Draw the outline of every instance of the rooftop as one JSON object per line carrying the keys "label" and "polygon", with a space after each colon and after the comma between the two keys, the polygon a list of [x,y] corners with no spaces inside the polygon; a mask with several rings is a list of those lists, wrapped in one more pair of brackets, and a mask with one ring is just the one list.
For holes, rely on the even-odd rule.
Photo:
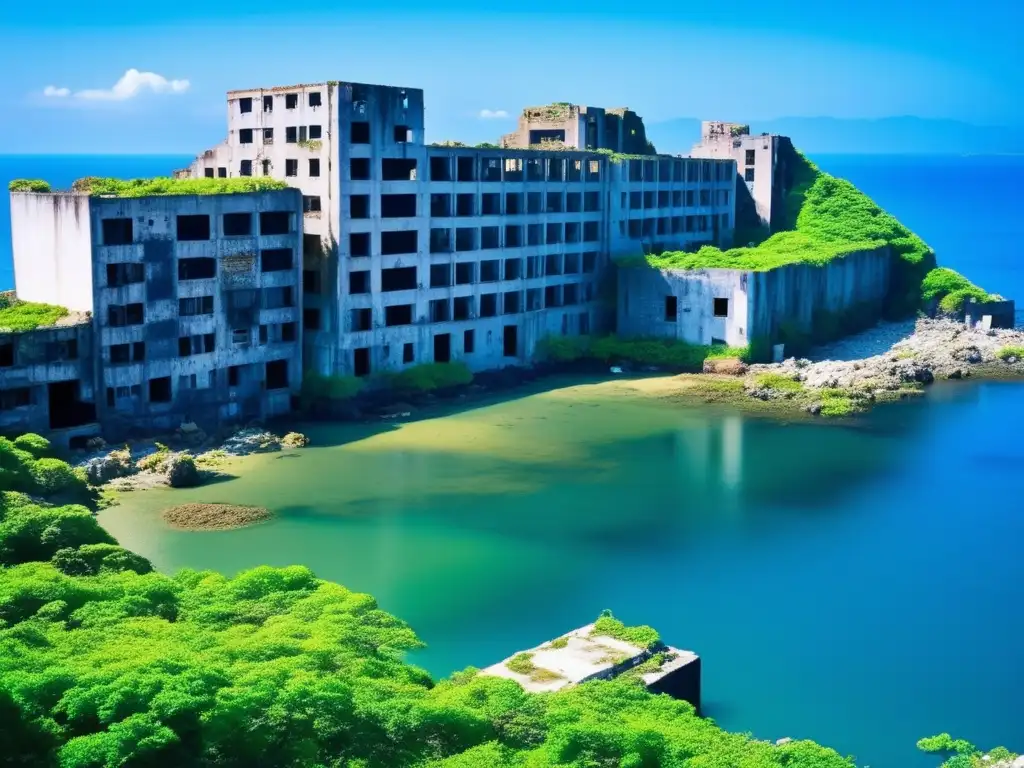
{"label": "rooftop", "polygon": [[[135,198],[151,196],[240,194],[282,190],[290,188],[288,183],[267,177],[199,178],[182,178],[160,177],[130,180],[95,177],[85,177],[72,183],[70,192],[84,195]],[[17,179],[9,183],[10,192],[43,194],[58,192],[48,182],[41,180]]]}
{"label": "rooftop", "polygon": [[13,291],[0,293],[0,333],[18,333],[32,331],[42,328],[71,326],[90,321],[89,313],[73,312],[59,306],[34,302],[24,302],[18,299]]}

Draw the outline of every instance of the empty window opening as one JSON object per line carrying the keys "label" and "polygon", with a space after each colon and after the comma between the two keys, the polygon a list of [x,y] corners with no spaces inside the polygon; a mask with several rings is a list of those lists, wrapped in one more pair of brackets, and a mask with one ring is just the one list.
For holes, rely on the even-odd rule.
{"label": "empty window opening", "polygon": [[463,348],[464,354],[473,354],[475,347],[475,337],[474,330],[470,329],[463,332]]}
{"label": "empty window opening", "polygon": [[320,196],[307,196],[303,195],[303,213],[317,213],[321,211],[321,200]]}
{"label": "empty window opening", "polygon": [[114,263],[106,265],[107,285],[111,287],[115,287],[140,283],[145,280],[145,268],[143,263]]}
{"label": "empty window opening", "polygon": [[502,162],[501,158],[495,157],[481,159],[481,181],[490,182],[500,182],[502,178]]}
{"label": "empty window opening", "polygon": [[[286,143],[297,143],[299,139],[298,132],[298,127],[292,126],[286,128]],[[306,131],[303,127],[303,133]],[[305,138],[303,135],[303,141]]]}
{"label": "empty window opening", "polygon": [[506,215],[518,215],[523,213],[523,193],[506,193],[505,200],[505,209]]}
{"label": "empty window opening", "polygon": [[240,113],[248,113],[252,112],[252,97],[246,97],[238,99]]}
{"label": "empty window opening", "polygon": [[371,235],[368,233],[350,233],[349,238],[349,255],[353,257],[367,257],[371,255]]}
{"label": "empty window opening", "polygon": [[416,180],[417,174],[417,163],[415,159],[399,158],[386,158],[381,161],[381,178],[385,181],[397,181]]}
{"label": "empty window opening", "polygon": [[518,291],[513,292],[506,292],[503,296],[503,310],[504,314],[516,314],[522,311],[521,304],[522,294]]}
{"label": "empty window opening", "polygon": [[32,389],[29,387],[18,387],[0,391],[0,410],[11,410],[20,407],[32,405],[33,400],[32,395]]}
{"label": "empty window opening", "polygon": [[476,181],[476,165],[474,157],[457,157],[457,172],[456,179],[461,182],[468,181]]}
{"label": "empty window opening", "polygon": [[393,131],[393,138],[396,143],[407,143],[412,141],[412,131],[408,126],[402,125],[395,125]]}
{"label": "empty window opening", "polygon": [[362,219],[369,218],[370,212],[370,196],[365,194],[350,195],[350,217],[353,219]]}
{"label": "empty window opening", "polygon": [[506,182],[523,180],[523,162],[522,158],[505,158],[503,175]]}
{"label": "empty window opening", "polygon": [[213,314],[214,308],[214,300],[213,296],[202,296],[198,297],[183,298],[179,299],[179,316],[197,316]]}
{"label": "empty window opening", "polygon": [[583,242],[597,242],[600,238],[600,223],[595,221],[586,221],[583,226]]}
{"label": "empty window opening", "polygon": [[321,326],[321,311],[317,308],[303,308],[303,325],[306,330],[320,330]]}
{"label": "empty window opening", "polygon": [[388,292],[408,290],[413,290],[417,288],[417,271],[416,267],[395,267],[381,270],[381,288],[382,292]]}
{"label": "empty window opening", "polygon": [[456,216],[463,217],[476,215],[476,196],[472,193],[461,193],[456,196]]}
{"label": "empty window opening", "polygon": [[480,249],[496,249],[500,247],[500,227],[496,226],[488,226],[480,228],[480,236],[481,238]]}
{"label": "empty window opening", "polygon": [[6,343],[1,345],[0,346],[0,367],[12,367],[14,364],[14,345],[11,343]]}
{"label": "empty window opening", "polygon": [[231,335],[232,344],[237,346],[250,344],[250,328],[239,328],[232,330]]}
{"label": "empty window opening", "polygon": [[542,194],[539,192],[531,192],[527,194],[527,214],[538,214],[542,212]]}
{"label": "empty window opening", "polygon": [[513,280],[521,278],[522,266],[522,260],[517,258],[515,259],[506,259],[504,263],[504,280]]}
{"label": "empty window opening", "polygon": [[215,333],[179,337],[179,357],[185,357],[206,353],[213,352],[215,347]]}
{"label": "empty window opening", "polygon": [[253,129],[240,129],[239,134],[239,143],[244,145],[253,143]]}
{"label": "empty window opening", "polygon": [[430,231],[430,253],[448,253],[452,251],[452,239],[451,230],[446,228],[432,228]]}
{"label": "empty window opening", "polygon": [[286,389],[289,385],[289,367],[287,358],[282,360],[268,361],[265,367],[265,374],[266,386],[267,390]]}
{"label": "empty window opening", "polygon": [[454,298],[453,319],[458,321],[471,319],[472,315],[473,300],[473,296],[463,296]]}
{"label": "empty window opening", "polygon": [[495,259],[480,261],[481,282],[496,282],[500,280],[500,260]]}
{"label": "empty window opening", "polygon": [[579,283],[568,283],[563,286],[563,305],[566,306],[573,305],[579,303]]}
{"label": "empty window opening", "polygon": [[298,159],[286,159],[285,164],[285,173],[286,177],[296,177],[298,174]]}
{"label": "empty window opening", "polygon": [[273,96],[266,95],[262,97],[263,111],[265,112],[273,112]]}
{"label": "empty window opening", "polygon": [[439,363],[448,363],[451,359],[451,347],[450,334],[446,333],[442,334],[435,334],[433,338],[433,354],[434,362]]}
{"label": "empty window opening", "polygon": [[451,285],[452,273],[452,264],[434,264],[430,266],[430,288],[448,287]]}
{"label": "empty window opening", "polygon": [[385,325],[388,327],[411,325],[413,321],[413,304],[404,304],[402,305],[393,305],[385,307]]}
{"label": "empty window opening", "polygon": [[497,300],[498,294],[494,293],[480,294],[480,318],[495,317],[497,314]]}
{"label": "empty window opening", "polygon": [[580,271],[580,254],[574,253],[572,254],[564,254],[564,267],[563,274],[578,274]]}
{"label": "empty window opening", "polygon": [[528,279],[542,276],[542,257],[536,256],[527,257],[527,272],[526,276]]}
{"label": "empty window opening", "polygon": [[476,228],[468,228],[465,227],[456,229],[456,251],[470,251],[476,249],[477,237],[477,232]]}
{"label": "empty window opening", "polygon": [[755,165],[755,150],[747,149],[745,152],[745,165],[750,166]]}
{"label": "empty window opening", "polygon": [[349,294],[366,294],[370,293],[371,282],[370,277],[371,273],[367,270],[355,271],[349,273]]}
{"label": "empty window opening", "polygon": [[292,269],[294,262],[292,249],[288,248],[279,248],[275,249],[267,249],[260,252],[261,271],[265,272],[284,271]]}
{"label": "empty window opening", "polygon": [[430,199],[430,213],[431,217],[450,217],[452,213],[451,195],[446,193],[433,193]]}
{"label": "empty window opening", "polygon": [[223,233],[225,237],[238,236],[247,236],[252,234],[252,213],[229,213],[223,215]]}
{"label": "empty window opening", "polygon": [[172,393],[171,380],[170,376],[149,379],[149,402],[170,402],[172,398]]}
{"label": "empty window opening", "polygon": [[581,227],[579,222],[565,222],[565,243],[576,243],[581,241]]}
{"label": "empty window opening", "polygon": [[456,285],[464,285],[476,282],[476,262],[460,262],[455,265],[455,281]]}
{"label": "empty window opening", "polygon": [[182,281],[212,278],[216,276],[216,260],[212,258],[204,258],[196,258],[180,259],[178,262],[178,280]]}
{"label": "empty window opening", "polygon": [[713,304],[714,317],[728,317],[729,313],[729,300],[726,298],[715,298]]}
{"label": "empty window opening", "polygon": [[548,192],[546,196],[546,209],[548,213],[558,213],[563,212],[564,204],[564,195],[560,192]]}
{"label": "empty window opening", "polygon": [[369,144],[371,140],[370,137],[370,126],[368,122],[360,121],[352,121],[350,136],[352,144]]}
{"label": "empty window opening", "polygon": [[582,211],[582,202],[583,198],[581,193],[568,193],[565,198],[565,208],[566,212],[577,213]]}
{"label": "empty window opening", "polygon": [[321,291],[321,275],[319,271],[314,269],[303,270],[302,281],[303,293],[307,294],[318,295]]}
{"label": "empty window opening", "polygon": [[204,169],[204,178],[213,178],[215,174],[213,168],[208,167]]}
{"label": "empty window opening", "polygon": [[430,157],[430,181],[452,181],[451,166],[451,157],[443,156],[445,157]]}
{"label": "empty window opening", "polygon": [[562,242],[562,232],[563,226],[561,222],[557,222],[547,224],[546,229],[546,244],[556,244]]}
{"label": "empty window opening", "polygon": [[518,326],[514,325],[506,325],[503,331],[503,355],[506,357],[518,357]]}
{"label": "empty window opening", "polygon": [[416,216],[416,208],[417,194],[382,194],[380,197],[381,218],[411,218]]}
{"label": "empty window opening", "polygon": [[527,245],[531,246],[536,245],[542,245],[544,230],[544,225],[540,224],[530,224],[527,228]]}
{"label": "empty window opening", "polygon": [[320,159],[309,159],[308,164],[308,175],[311,177],[320,177]]}
{"label": "empty window opening", "polygon": [[286,109],[293,109],[297,108],[298,100],[298,94],[294,93],[285,94],[285,105]]}
{"label": "empty window opening", "polygon": [[322,105],[322,96],[321,92],[310,92],[308,95],[308,103],[310,107],[318,107]]}
{"label": "empty window opening", "polygon": [[108,305],[108,324],[112,327],[120,327],[143,324],[145,322],[144,317],[144,305],[141,303],[134,303],[126,305]]}
{"label": "empty window opening", "polygon": [[218,167],[217,172],[217,176],[220,178],[227,178],[227,167]]}
{"label": "empty window opening", "polygon": [[129,218],[102,219],[102,235],[104,245],[124,245],[133,243],[133,220]]}
{"label": "empty window opening", "polygon": [[562,285],[554,285],[545,287],[544,304],[545,308],[561,307]]}
{"label": "empty window opening", "polygon": [[521,247],[523,244],[523,230],[521,225],[507,225],[505,228],[505,240],[504,244],[506,248],[512,248]]}
{"label": "empty window opening", "polygon": [[264,288],[262,292],[262,309],[275,309],[288,308],[294,306],[293,286],[277,286],[273,287]]}
{"label": "empty window opening", "polygon": [[252,160],[242,160],[240,163],[239,175],[245,177],[252,176]]}
{"label": "empty window opening", "polygon": [[358,308],[350,311],[350,330],[353,332],[367,331],[372,330],[372,308]]}
{"label": "empty window opening", "polygon": [[664,320],[670,322],[675,322],[678,317],[678,300],[676,296],[666,296],[664,304]]}
{"label": "empty window opening", "polygon": [[526,311],[533,311],[541,309],[543,305],[542,300],[542,291],[539,287],[532,289],[528,289],[526,293]]}
{"label": "empty window opening", "polygon": [[532,158],[527,160],[526,165],[526,173],[527,181],[544,181],[544,168],[542,159]]}
{"label": "empty window opening", "polygon": [[753,167],[745,168],[744,175],[744,180],[747,182],[753,182],[755,179],[755,171]]}
{"label": "empty window opening", "polygon": [[369,180],[371,172],[371,164],[369,158],[350,158],[350,180]]}
{"label": "empty window opening", "polygon": [[451,308],[449,299],[435,299],[430,301],[429,308],[430,322],[448,322],[451,318]]}
{"label": "empty window opening", "polygon": [[500,193],[485,193],[481,195],[481,215],[500,215],[501,211],[501,197]]}
{"label": "empty window opening", "polygon": [[414,346],[412,343],[403,343],[403,357],[402,362],[405,364],[413,363],[415,361]]}
{"label": "empty window opening", "polygon": [[387,255],[404,254],[417,252],[418,234],[416,230],[381,232],[381,255]]}
{"label": "empty window opening", "polygon": [[49,424],[51,429],[58,429],[84,425],[96,421],[95,404],[81,401],[80,384],[79,380],[71,380],[51,383],[47,385],[48,400],[50,417]]}
{"label": "empty window opening", "polygon": [[290,231],[290,214],[286,211],[269,211],[259,213],[260,235],[277,235],[288,234]]}

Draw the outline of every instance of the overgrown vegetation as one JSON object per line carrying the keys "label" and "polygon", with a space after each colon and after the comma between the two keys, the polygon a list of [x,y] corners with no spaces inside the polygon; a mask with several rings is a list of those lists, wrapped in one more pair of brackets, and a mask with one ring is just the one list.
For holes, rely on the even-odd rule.
{"label": "overgrown vegetation", "polygon": [[1018,756],[1004,747],[998,747],[986,752],[980,750],[970,742],[962,739],[954,739],[947,732],[938,735],[920,739],[917,743],[917,747],[924,752],[942,755],[946,758],[942,764],[941,768],[981,768],[985,766],[993,766],[998,764],[1007,765]]}
{"label": "overgrown vegetation", "polygon": [[536,668],[532,660],[532,654],[526,652],[522,652],[517,654],[507,661],[505,665],[509,670],[517,674],[528,675],[532,673]]}
{"label": "overgrown vegetation", "polygon": [[9,191],[14,192],[48,193],[52,191],[49,183],[43,180],[33,179],[14,179],[9,182],[8,187]]}
{"label": "overgrown vegetation", "polygon": [[670,252],[647,257],[647,263],[658,269],[697,269],[720,268],[764,271],[792,264],[821,266],[851,253],[888,247],[894,257],[887,310],[890,315],[907,315],[921,305],[920,287],[925,277],[935,266],[935,254],[924,242],[849,182],[822,172],[804,156],[794,152],[791,158],[793,166],[793,184],[785,200],[785,231],[778,232],[756,246],[724,250],[706,245],[696,252]]}
{"label": "overgrown vegetation", "polygon": [[[154,572],[147,560],[118,546],[84,506],[49,507],[9,490],[0,495],[0,738],[5,764],[69,768],[112,768],[124,766],[190,766],[201,768],[343,766],[365,768],[514,768],[554,766],[742,766],[750,768],[852,768],[852,762],[808,740],[777,745],[721,730],[711,721],[696,717],[690,704],[651,694],[631,681],[593,682],[548,694],[528,694],[513,680],[479,675],[471,669],[435,683],[425,672],[403,661],[403,654],[422,645],[408,625],[379,609],[373,598],[319,579],[305,567],[258,567],[229,578],[216,573],[185,570],[172,577]],[[32,454],[10,441],[0,444],[3,479],[30,483]]]}
{"label": "overgrown vegetation", "polygon": [[34,302],[27,302],[17,299],[13,292],[4,292],[0,297],[0,331],[5,333],[30,331],[40,327],[52,326],[59,320],[69,314],[66,308],[54,305]]}
{"label": "overgrown vegetation", "polygon": [[998,358],[1005,361],[1017,361],[1024,360],[1024,347],[1011,346],[1007,346],[1000,349],[997,354]]}
{"label": "overgrown vegetation", "polygon": [[625,363],[663,367],[685,372],[701,372],[705,360],[717,358],[733,358],[746,359],[749,354],[748,348],[733,348],[722,345],[694,345],[668,338],[622,338],[614,336],[549,336],[540,340],[537,347],[537,356],[542,360],[558,363],[569,363],[584,360],[592,360],[604,363]]}
{"label": "overgrown vegetation", "polygon": [[972,283],[962,275],[951,269],[942,267],[932,269],[922,281],[921,290],[922,300],[926,306],[936,302],[939,310],[946,314],[955,314],[961,311],[967,299],[972,298],[979,302],[985,302],[997,298]]}
{"label": "overgrown vegetation", "polygon": [[445,363],[427,363],[416,365],[396,373],[386,374],[386,380],[390,387],[399,392],[407,392],[422,393],[466,385],[472,382],[473,376],[467,365],[460,361]]}
{"label": "overgrown vegetation", "polygon": [[826,388],[820,390],[821,406],[820,415],[826,417],[842,417],[851,415],[861,410],[855,398],[847,390]]}
{"label": "overgrown vegetation", "polygon": [[48,440],[38,435],[29,433],[12,440],[0,436],[0,491],[12,491],[42,497],[58,495],[84,504],[90,497],[84,474],[75,470],[65,462],[54,457]]}
{"label": "overgrown vegetation", "polygon": [[105,195],[129,198],[165,195],[196,195],[237,194],[280,190],[287,189],[288,185],[283,181],[266,177],[196,178],[182,178],[160,177],[130,180],[96,177],[86,177],[73,182],[72,191],[87,193],[96,197]]}
{"label": "overgrown vegetation", "polygon": [[594,623],[593,629],[591,633],[591,637],[606,636],[623,641],[644,649],[652,649],[660,645],[660,636],[656,630],[646,625],[640,625],[628,627],[613,616],[609,610],[605,610]]}
{"label": "overgrown vegetation", "polygon": [[303,377],[300,394],[300,400],[304,408],[308,408],[320,400],[333,401],[341,401],[348,400],[358,395],[364,386],[364,379],[352,376],[324,376],[308,370]]}
{"label": "overgrown vegetation", "polygon": [[756,376],[755,381],[758,388],[766,389],[770,389],[782,392],[796,393],[803,391],[803,384],[799,381],[787,375],[776,373],[763,373]]}

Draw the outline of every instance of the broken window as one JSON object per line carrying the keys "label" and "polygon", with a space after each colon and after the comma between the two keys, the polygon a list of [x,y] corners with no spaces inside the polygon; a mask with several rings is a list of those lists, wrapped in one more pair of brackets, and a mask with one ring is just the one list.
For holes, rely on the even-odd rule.
{"label": "broken window", "polygon": [[475,339],[473,329],[464,330],[463,347],[464,354],[470,354],[474,353]]}
{"label": "broken window", "polygon": [[540,224],[531,224],[527,226],[527,245],[531,246],[536,245],[541,245],[543,240],[544,225]]}
{"label": "broken window", "polygon": [[476,180],[476,163],[474,157],[457,157],[457,181],[463,182]]}
{"label": "broken window", "polygon": [[744,180],[747,182],[753,182],[755,179],[755,170],[753,167],[745,168],[744,175]]}
{"label": "broken window", "polygon": [[370,293],[370,271],[354,271],[349,273],[349,294],[365,294]]}
{"label": "broken window", "polygon": [[178,259],[178,280],[182,281],[212,278],[216,276],[216,260],[212,258],[201,257],[195,258]]}
{"label": "broken window", "polygon": [[515,280],[521,278],[522,260],[518,258],[506,259],[504,262],[504,280]]}
{"label": "broken window", "polygon": [[416,253],[418,249],[418,234],[416,230],[406,230],[402,231],[381,232],[381,255],[388,255],[412,253]]}
{"label": "broken window", "polygon": [[368,122],[358,121],[353,121],[351,125],[351,131],[350,136],[352,144],[368,144],[371,142],[370,131],[370,126]]}
{"label": "broken window", "polygon": [[32,405],[32,395],[31,388],[27,387],[19,387],[0,391],[0,410],[11,410],[15,408]]}
{"label": "broken window", "polygon": [[505,200],[505,209],[506,215],[518,215],[523,213],[523,193],[511,193],[506,193]]}
{"label": "broken window", "polygon": [[599,240],[600,236],[600,222],[594,221],[586,221],[583,226],[583,242],[594,242]]}
{"label": "broken window", "polygon": [[240,129],[239,134],[239,144],[253,144],[253,129]]}
{"label": "broken window", "polygon": [[538,256],[527,257],[527,268],[526,277],[529,279],[539,277],[543,275],[542,269],[543,265],[542,257]]}
{"label": "broken window", "polygon": [[286,127],[286,143],[297,143],[298,138],[297,135],[297,128],[293,126],[289,127]]}
{"label": "broken window", "polygon": [[369,195],[361,194],[356,195],[350,195],[350,218],[355,219],[362,219],[369,218],[370,212],[370,199]]}
{"label": "broken window", "polygon": [[706,189],[700,191],[700,206],[705,207],[711,205],[711,191]]}
{"label": "broken window", "polygon": [[311,158],[308,162],[308,175],[311,177],[320,177],[320,160]]}
{"label": "broken window", "polygon": [[149,380],[149,402],[170,402],[172,398],[172,393],[171,380],[170,375]]}
{"label": "broken window", "polygon": [[369,158],[350,158],[350,180],[369,180],[370,176],[371,166]]}
{"label": "broken window", "polygon": [[529,158],[526,163],[526,175],[527,181],[544,181],[544,169],[542,159],[536,158]]}
{"label": "broken window", "polygon": [[434,264],[430,266],[430,288],[447,287],[451,285],[452,273],[452,268],[451,264]]}
{"label": "broken window", "polygon": [[454,321],[459,321],[471,319],[473,314],[473,296],[463,296],[454,298],[453,317]]}
{"label": "broken window", "polygon": [[265,366],[265,373],[266,387],[268,390],[283,389],[289,387],[289,368],[287,359],[268,361]]}
{"label": "broken window", "polygon": [[252,176],[252,160],[242,160],[240,163],[239,175],[245,177]]}
{"label": "broken window", "polygon": [[729,300],[726,298],[715,298],[713,302],[714,317],[728,317],[729,313]]}
{"label": "broken window", "polygon": [[500,247],[500,227],[496,226],[488,226],[480,228],[480,249],[495,249]]}
{"label": "broken window", "polygon": [[322,137],[322,126],[318,125],[310,125],[308,131],[308,136],[310,140],[320,140]]}
{"label": "broken window", "polygon": [[527,193],[527,214],[538,214],[542,212],[542,193],[538,192]]}
{"label": "broken window", "polygon": [[359,332],[372,330],[372,308],[357,308],[350,310],[350,332]]}
{"label": "broken window", "polygon": [[576,243],[580,241],[581,234],[581,227],[579,222],[565,222],[565,243]]}
{"label": "broken window", "polygon": [[451,230],[446,228],[432,228],[430,231],[430,253],[448,253],[452,251]]}
{"label": "broken window", "polygon": [[218,167],[217,172],[217,176],[220,178],[227,178],[227,167]]}
{"label": "broken window", "polygon": [[523,180],[523,160],[520,158],[506,158],[504,165],[504,179],[506,182]]}
{"label": "broken window", "polygon": [[416,216],[416,210],[417,194],[382,194],[380,197],[381,218],[410,218]]}
{"label": "broken window", "polygon": [[548,223],[546,227],[546,235],[545,244],[556,244],[562,242],[563,228],[563,224],[560,222],[555,222],[553,223]]}
{"label": "broken window", "polygon": [[286,177],[293,177],[297,176],[298,172],[298,159],[286,159],[285,172]]}
{"label": "broken window", "polygon": [[240,113],[252,113],[252,97],[246,97],[238,99]]}
{"label": "broken window", "polygon": [[500,278],[500,260],[494,259],[480,261],[480,282],[497,282]]}
{"label": "broken window", "polygon": [[350,233],[349,238],[349,255],[353,257],[367,257],[371,255],[371,237],[369,232],[362,233]]}
{"label": "broken window", "polygon": [[385,181],[399,181],[416,180],[417,161],[415,159],[397,158],[386,158],[381,161],[381,178]]}
{"label": "broken window", "polygon": [[538,288],[533,288],[526,291],[526,311],[535,311],[542,308],[542,289]]}
{"label": "broken window", "polygon": [[430,159],[430,181],[451,181],[451,157],[447,156],[432,156]]}
{"label": "broken window", "polygon": [[755,165],[755,150],[751,149],[747,149],[745,152],[745,165],[750,166]]}
{"label": "broken window", "polygon": [[476,215],[476,196],[472,193],[461,193],[456,195],[456,216],[463,217],[472,216]]}
{"label": "broken window", "polygon": [[239,328],[232,330],[232,344],[237,346],[249,344],[250,340],[250,328]]}
{"label": "broken window", "polygon": [[179,356],[184,357],[206,353],[213,352],[215,347],[215,334],[210,333],[208,334],[187,336],[179,338]]}
{"label": "broken window", "polygon": [[545,261],[545,274],[550,276],[562,274],[562,254],[558,253],[553,254],[547,254]]}
{"label": "broken window", "polygon": [[429,306],[429,316],[431,322],[448,322],[451,318],[451,307],[449,299],[435,299],[430,301]]}
{"label": "broken window", "polygon": [[462,227],[456,229],[456,234],[455,247],[456,251],[468,251],[476,249],[477,239],[477,229],[472,227]]}
{"label": "broken window", "polygon": [[480,318],[495,317],[497,314],[497,298],[498,294],[494,293],[480,294]]}
{"label": "broken window", "polygon": [[262,250],[260,254],[261,260],[261,272],[287,271],[293,268],[293,252],[291,248],[276,248],[271,249]]}
{"label": "broken window", "polygon": [[144,305],[140,303],[133,303],[126,305],[109,305],[108,310],[108,324],[112,327],[122,327],[134,325],[139,325],[144,323]]}
{"label": "broken window", "polygon": [[308,103],[310,107],[318,107],[322,105],[322,96],[321,92],[310,92],[308,95]]}
{"label": "broken window", "polygon": [[562,285],[550,285],[545,288],[544,299],[544,308],[551,308],[561,306],[561,297]]}
{"label": "broken window", "polygon": [[455,264],[455,281],[457,285],[464,285],[476,282],[476,262],[461,262]]}
{"label": "broken window", "polygon": [[320,196],[311,196],[303,195],[303,213],[317,213],[321,211],[321,200]]}
{"label": "broken window", "polygon": [[298,94],[292,93],[288,94],[285,94],[285,105],[286,109],[295,109],[297,106],[298,98]]}
{"label": "broken window", "polygon": [[179,316],[195,316],[212,314],[214,311],[214,296],[202,296],[198,297],[183,298],[179,299]]}
{"label": "broken window", "polygon": [[402,125],[395,125],[393,131],[393,138],[396,143],[407,143],[412,141],[412,131],[408,126]]}
{"label": "broken window", "polygon": [[104,245],[126,245],[133,243],[133,220],[130,218],[111,218],[102,220],[102,236]]}
{"label": "broken window", "polygon": [[319,330],[321,322],[321,313],[319,309],[307,307],[303,309],[303,325],[306,330]]}
{"label": "broken window", "polygon": [[413,305],[409,304],[393,305],[385,307],[385,326],[391,327],[407,325],[411,325],[413,321]]}
{"label": "broken window", "polygon": [[433,193],[430,198],[430,213],[431,217],[450,217],[452,213],[451,206],[451,195],[446,193]]}
{"label": "broken window", "polygon": [[565,200],[565,212],[578,213],[582,211],[582,194],[577,192],[571,192],[566,195]]}
{"label": "broken window", "polygon": [[664,320],[668,322],[675,322],[678,318],[678,300],[676,296],[665,296]]}
{"label": "broken window", "polygon": [[516,291],[514,292],[506,292],[503,296],[503,314],[515,314],[521,312],[521,292]]}
{"label": "broken window", "polygon": [[214,178],[215,173],[213,168],[209,167],[204,168],[204,178]]}
{"label": "broken window", "polygon": [[588,252],[583,254],[582,261],[582,273],[592,273],[595,271],[597,258],[598,254],[594,252]]}
{"label": "broken window", "polygon": [[485,193],[481,195],[481,214],[486,216],[489,215],[501,215],[501,197],[500,193]]}
{"label": "broken window", "polygon": [[416,267],[395,267],[381,270],[381,292],[390,292],[408,290],[413,290],[417,288],[417,271]]}
{"label": "broken window", "polygon": [[579,303],[579,283],[568,283],[563,285],[563,297],[562,302],[563,306],[569,306]]}
{"label": "broken window", "polygon": [[244,212],[246,213],[228,213],[223,215],[223,235],[226,237],[241,236],[247,236],[252,234],[252,213]]}
{"label": "broken window", "polygon": [[290,212],[285,211],[268,211],[259,213],[260,235],[279,235],[288,234],[291,230]]}
{"label": "broken window", "polygon": [[487,182],[500,182],[502,177],[502,161],[500,157],[491,157],[482,159],[481,164],[481,180]]}
{"label": "broken window", "polygon": [[106,265],[107,283],[108,287],[115,287],[145,282],[145,269],[143,263],[114,263]]}
{"label": "broken window", "polygon": [[523,229],[521,225],[507,225],[505,228],[505,237],[504,246],[507,248],[512,248],[521,247],[523,244]]}
{"label": "broken window", "polygon": [[578,274],[580,271],[580,254],[576,253],[564,254],[564,274]]}

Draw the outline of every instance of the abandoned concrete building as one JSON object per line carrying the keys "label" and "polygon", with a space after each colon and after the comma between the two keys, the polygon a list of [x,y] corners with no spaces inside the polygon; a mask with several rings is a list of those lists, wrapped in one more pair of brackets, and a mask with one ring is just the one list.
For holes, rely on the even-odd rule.
{"label": "abandoned concrete building", "polygon": [[625,154],[654,154],[653,147],[648,143],[643,119],[627,108],[604,108],[576,105],[562,102],[542,106],[525,108],[519,118],[517,130],[501,137],[501,146],[505,148],[542,148],[548,144],[587,151],[604,150]]}
{"label": "abandoned concrete building", "polygon": [[0,386],[15,407],[4,411],[3,426],[43,430],[99,430],[112,439],[137,431],[173,429],[188,420],[207,424],[285,414],[301,382],[301,194],[295,189],[254,193],[193,196],[99,197],[79,192],[11,194],[14,263],[18,298],[69,308],[76,324],[0,336]]}
{"label": "abandoned concrete building", "polygon": [[[730,241],[735,218],[735,161],[660,157],[626,159],[593,152],[432,146],[424,144],[424,99],[419,89],[332,82],[228,93],[228,136],[176,175],[202,177],[270,176],[300,188],[303,202],[303,368],[324,374],[363,375],[425,362],[461,360],[476,371],[529,362],[537,342],[550,334],[583,334],[610,329],[613,318],[596,299],[612,255]],[[646,144],[642,121],[628,110],[619,115],[574,108],[583,132],[600,129],[595,147],[632,150],[631,140]]]}

